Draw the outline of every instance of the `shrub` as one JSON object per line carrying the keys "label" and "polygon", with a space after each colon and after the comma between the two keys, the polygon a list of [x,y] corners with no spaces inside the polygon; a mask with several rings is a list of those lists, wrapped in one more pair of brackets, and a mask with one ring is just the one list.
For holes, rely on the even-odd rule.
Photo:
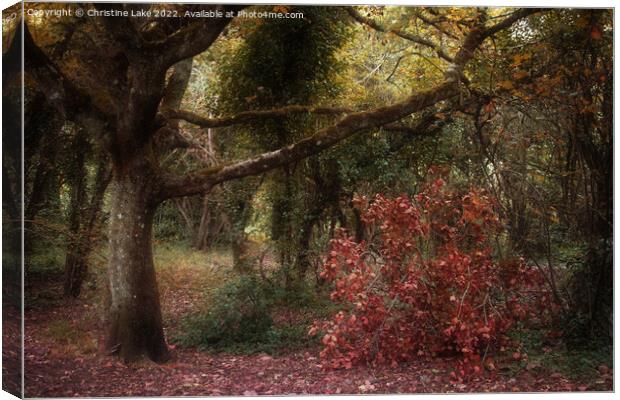
{"label": "shrub", "polygon": [[355,199],[365,221],[367,241],[357,242],[342,229],[331,242],[331,248],[325,262],[322,277],[335,285],[330,298],[341,305],[341,309],[329,320],[315,323],[310,330],[311,335],[323,331],[321,357],[325,366],[333,368],[348,368],[359,362],[394,364],[416,358],[443,355],[460,355],[457,376],[461,377],[481,371],[486,354],[505,344],[507,331],[516,322],[534,315],[537,301],[549,302],[549,296],[543,289],[543,279],[536,270],[527,266],[522,259],[495,261],[488,238],[501,233],[501,225],[495,209],[495,201],[481,190],[473,190],[463,195],[446,190],[443,180],[438,179],[413,198],[406,196],[390,199],[378,194],[370,205],[364,197]]}
{"label": "shrub", "polygon": [[184,333],[181,343],[188,345],[196,345],[204,347],[225,347],[230,344],[242,342],[254,343],[263,340],[272,325],[272,320],[269,314],[263,286],[254,276],[242,276],[222,287],[215,296],[218,301],[217,305],[205,313],[196,314],[184,321]]}
{"label": "shrub", "polygon": [[[300,282],[287,289],[281,286],[274,275],[274,282],[267,281],[256,275],[246,274],[235,278],[216,292],[213,298],[218,303],[214,307],[185,318],[182,322],[182,328],[175,341],[184,346],[196,346],[218,351],[228,351],[244,353],[254,353],[263,352],[272,353],[304,347],[312,343],[306,335],[306,327],[315,317],[315,309],[322,306],[318,295],[309,287]],[[297,317],[294,321],[286,321],[289,309],[295,309]],[[308,319],[301,311],[307,309],[312,316]]]}

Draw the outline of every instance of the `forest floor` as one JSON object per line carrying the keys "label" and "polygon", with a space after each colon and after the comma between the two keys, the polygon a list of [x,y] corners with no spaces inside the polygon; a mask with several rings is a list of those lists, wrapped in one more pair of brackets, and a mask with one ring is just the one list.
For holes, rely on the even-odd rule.
{"label": "forest floor", "polygon": [[[425,360],[395,367],[374,367],[360,366],[347,370],[324,370],[318,358],[319,347],[314,346],[273,356],[265,354],[243,355],[207,352],[196,349],[171,346],[172,360],[161,366],[146,360],[126,366],[113,357],[103,354],[102,343],[104,327],[100,317],[102,311],[103,267],[99,266],[100,270],[93,272],[83,297],[77,300],[62,300],[62,277],[57,274],[32,275],[26,290],[25,376],[26,397],[170,396],[192,395],[196,396],[314,394],[372,394],[476,392],[607,391],[613,388],[613,370],[606,365],[591,365],[588,375],[570,376],[566,371],[540,361],[510,363],[465,382],[455,382],[450,379],[451,364],[449,359]],[[181,317],[193,311],[205,298],[205,286],[223,279],[222,270],[229,261],[225,256],[193,254],[183,257],[165,249],[155,254],[167,337],[173,334]],[[557,349],[547,348],[546,353],[553,354]],[[582,370],[575,366],[568,365],[568,369]]]}

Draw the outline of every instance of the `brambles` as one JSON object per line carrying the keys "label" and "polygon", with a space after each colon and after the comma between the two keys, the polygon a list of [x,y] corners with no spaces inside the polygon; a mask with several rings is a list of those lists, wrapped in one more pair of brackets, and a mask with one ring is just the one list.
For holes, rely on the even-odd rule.
{"label": "brambles", "polygon": [[365,197],[355,199],[366,227],[368,241],[356,242],[342,229],[331,242],[331,248],[325,262],[322,277],[335,285],[330,298],[342,305],[342,309],[328,321],[315,323],[309,333],[323,332],[321,357],[325,367],[348,368],[359,362],[396,364],[403,361],[440,356],[459,356],[453,378],[462,378],[482,371],[483,366],[492,367],[489,354],[508,344],[507,331],[517,322],[544,317],[549,311],[550,298],[543,286],[543,277],[521,259],[499,260],[493,253],[490,241],[502,233],[502,226],[496,212],[494,200],[482,190],[477,189],[461,194],[448,190],[443,179],[436,179],[415,197],[402,196],[390,199],[378,194],[370,204]]}

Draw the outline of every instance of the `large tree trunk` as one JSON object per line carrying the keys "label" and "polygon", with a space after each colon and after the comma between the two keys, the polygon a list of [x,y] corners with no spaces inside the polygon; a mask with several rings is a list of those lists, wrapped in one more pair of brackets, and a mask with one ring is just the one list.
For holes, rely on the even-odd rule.
{"label": "large tree trunk", "polygon": [[152,360],[158,362],[166,361],[169,357],[163,331],[159,295],[155,274],[152,252],[152,222],[157,203],[154,199],[155,180],[150,167],[142,165],[131,168],[116,169],[112,182],[110,229],[110,251],[109,268],[110,288],[109,331],[107,341],[107,346],[110,352],[117,353],[126,361],[134,360],[145,354]]}

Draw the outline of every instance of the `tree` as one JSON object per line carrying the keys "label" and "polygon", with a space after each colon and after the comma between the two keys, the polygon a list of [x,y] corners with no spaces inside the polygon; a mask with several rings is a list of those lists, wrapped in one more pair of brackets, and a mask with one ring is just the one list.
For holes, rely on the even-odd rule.
{"label": "tree", "polygon": [[[278,19],[262,21],[246,35],[243,42],[227,61],[218,67],[222,83],[218,97],[220,113],[230,113],[275,108],[291,104],[304,104],[331,101],[339,90],[332,78],[345,62],[337,60],[335,55],[347,36],[348,19],[345,10],[314,6],[289,8],[289,13],[300,12],[304,14],[304,20],[294,21]],[[307,182],[314,179],[320,171],[318,160],[314,156],[309,158],[308,163],[314,166],[310,172],[306,162],[287,164],[277,169],[267,178],[260,181],[266,188],[266,206],[270,213],[270,237],[275,246],[282,271],[288,287],[292,279],[291,270],[308,252],[311,231],[318,217],[317,211],[310,212],[303,200],[312,188]],[[319,124],[327,124],[332,116],[327,116],[319,120],[303,114],[296,114],[276,119],[254,121],[238,126],[233,134],[223,140],[221,147],[234,148],[233,143],[242,143],[256,153],[273,150],[289,145],[302,138]],[[236,206],[247,211],[228,213],[232,217],[236,240],[233,244],[233,250],[242,248],[246,239],[243,232],[251,214],[251,203],[255,193],[251,194]],[[245,192],[237,185],[236,190],[230,190],[228,196],[239,199]],[[253,187],[255,192],[261,188],[247,181],[246,187]],[[322,211],[322,206],[317,203],[309,205]],[[299,223],[304,225],[299,230],[294,227]],[[309,212],[310,217],[301,222]],[[306,268],[297,266],[300,272]]]}
{"label": "tree", "polygon": [[[442,101],[455,99],[462,95],[462,83],[467,82],[464,69],[484,40],[539,10],[533,9],[517,10],[497,23],[485,25],[485,10],[479,10],[470,22],[464,23],[468,31],[445,72],[445,80],[432,88],[416,91],[404,100],[370,110],[351,112],[337,108],[289,105],[275,109],[243,112],[228,117],[210,118],[162,107],[167,71],[174,66],[207,50],[226,30],[240,6],[191,5],[178,7],[182,11],[221,11],[224,17],[199,19],[181,18],[174,21],[132,19],[128,17],[102,18],[69,26],[52,48],[71,44],[73,53],[45,52],[35,37],[48,28],[26,21],[34,37],[29,42],[27,56],[32,58],[48,102],[67,112],[93,134],[105,127],[104,141],[113,166],[110,192],[111,212],[109,230],[109,274],[111,294],[107,341],[108,349],[129,361],[145,354],[154,361],[165,361],[169,356],[163,332],[159,298],[152,256],[151,234],[154,214],[160,204],[167,199],[205,193],[223,182],[263,173],[316,154],[355,134],[390,124]],[[247,121],[299,114],[326,114],[346,115],[334,123],[292,144],[242,160],[196,170],[181,176],[162,168],[156,139],[158,135],[174,135],[176,120],[183,119],[204,127],[230,126]],[[111,13],[125,8],[138,9],[150,6],[136,4],[126,5],[97,3],[91,7],[101,13]],[[76,62],[82,73],[73,74]],[[94,80],[92,76],[105,76],[106,80]],[[93,52],[93,41],[99,48]]]}
{"label": "tree", "polygon": [[101,212],[104,195],[110,179],[110,172],[109,163],[105,155],[100,152],[96,153],[94,159],[95,169],[91,184],[89,188],[87,166],[87,156],[93,153],[82,130],[78,129],[69,148],[71,161],[67,169],[67,175],[70,186],[70,195],[68,215],[69,228],[67,250],[65,262],[64,292],[65,296],[76,297],[80,295],[88,266],[88,258],[92,249],[92,241],[98,232],[101,224]]}

